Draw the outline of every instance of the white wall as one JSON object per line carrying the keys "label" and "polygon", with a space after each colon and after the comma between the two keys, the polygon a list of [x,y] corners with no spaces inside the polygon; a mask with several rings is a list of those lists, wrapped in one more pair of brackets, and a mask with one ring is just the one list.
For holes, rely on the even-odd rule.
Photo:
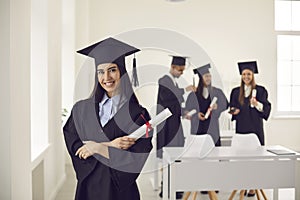
{"label": "white wall", "polygon": [[31,29],[30,24],[31,17],[30,14],[31,2],[29,1],[12,0],[10,3],[10,27],[10,43],[9,47],[10,55],[10,63],[9,67],[10,71],[9,77],[10,91],[9,89],[10,97],[10,123],[9,121],[10,134],[11,169],[10,177],[11,175],[11,199],[31,199],[32,197],[31,191],[32,187],[31,182],[31,162],[30,155],[31,151],[30,144],[30,33]]}
{"label": "white wall", "polygon": [[1,186],[0,199],[20,199],[29,200],[33,198],[32,193],[32,171],[36,163],[44,160],[43,177],[44,182],[40,184],[45,186],[44,199],[54,199],[55,193],[64,179],[64,160],[61,127],[61,39],[61,2],[58,0],[52,1],[48,1],[48,31],[48,50],[47,61],[49,66],[48,77],[48,118],[49,146],[45,152],[39,156],[39,159],[33,163],[31,161],[31,143],[30,102],[31,98],[30,87],[31,81],[30,77],[31,61],[31,42],[30,38],[31,32],[31,0],[14,0],[10,1],[1,1],[1,32],[0,39],[2,44],[0,48],[1,66],[0,81],[1,79],[1,111],[0,115],[1,131],[1,143],[0,148],[3,153],[0,171],[1,181]]}
{"label": "white wall", "polygon": [[61,73],[62,39],[62,4],[61,0],[48,0],[48,14],[49,12],[48,21],[48,31],[49,29],[48,36],[48,92],[48,125],[49,139],[50,147],[44,159],[45,193],[45,199],[47,200],[54,199],[58,191],[62,185],[65,179],[65,170],[64,153],[65,149],[63,141],[63,135],[61,129],[61,119],[62,97],[62,91],[61,87],[62,83],[61,77],[62,77]]}
{"label": "white wall", "polygon": [[6,48],[10,46],[10,9],[9,0],[3,0],[0,4],[0,27],[2,27],[0,33],[0,43],[3,45],[0,45],[0,89],[1,93],[0,114],[0,131],[1,133],[0,152],[7,152],[1,156],[2,158],[0,172],[0,186],[1,190],[0,195],[0,199],[11,199],[11,168],[10,170],[11,165],[10,138],[10,134],[11,132],[9,124],[10,122],[10,81],[10,70],[8,66],[10,65],[10,61],[9,57],[10,53],[8,49]]}
{"label": "white wall", "polygon": [[[86,34],[88,34],[88,40],[87,44],[98,41],[106,37],[117,35],[122,32],[148,27],[154,27],[176,31],[192,39],[200,45],[207,53],[217,68],[222,77],[225,92],[228,98],[232,88],[239,85],[240,79],[236,62],[242,60],[247,60],[254,59],[258,60],[260,74],[256,76],[257,83],[265,86],[268,90],[270,99],[273,107],[271,115],[276,111],[276,34],[274,30],[274,0],[230,0],[226,1],[212,0],[188,0],[184,2],[177,3],[173,3],[163,0],[133,0],[129,1],[105,0],[91,0],[86,4],[89,11],[85,23],[81,20],[76,29],[76,40],[82,41],[86,39]],[[274,119],[272,116],[265,124],[266,142],[268,145],[275,144],[280,144],[300,151],[300,119]],[[78,70],[83,61],[77,60],[76,65]],[[77,49],[85,45],[76,45]],[[82,13],[77,7],[77,13]],[[81,24],[85,24],[84,28]]]}

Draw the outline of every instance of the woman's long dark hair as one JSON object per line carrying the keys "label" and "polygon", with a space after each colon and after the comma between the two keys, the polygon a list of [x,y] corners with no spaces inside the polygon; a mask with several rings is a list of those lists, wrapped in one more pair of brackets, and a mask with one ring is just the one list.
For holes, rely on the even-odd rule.
{"label": "woman's long dark hair", "polygon": [[[203,99],[204,99],[203,94],[204,85],[204,81],[202,76],[199,76],[199,81],[198,86],[196,91],[196,95]],[[211,92],[211,84],[207,86],[210,94]]]}
{"label": "woman's long dark hair", "polygon": [[[113,63],[117,65],[120,72],[120,91],[121,99],[125,97],[126,99],[131,101],[132,102],[139,103],[137,97],[136,97],[131,84],[126,68],[125,63],[125,57],[122,56],[111,63]],[[90,96],[92,98],[94,98],[95,102],[100,102],[102,99],[106,91],[104,89],[100,84],[98,81],[98,78],[97,71],[96,69],[95,76],[95,82],[93,91]]]}

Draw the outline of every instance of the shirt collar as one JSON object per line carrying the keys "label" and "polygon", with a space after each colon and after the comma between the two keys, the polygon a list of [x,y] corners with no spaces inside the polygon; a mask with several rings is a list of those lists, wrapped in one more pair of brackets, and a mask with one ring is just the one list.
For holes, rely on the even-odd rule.
{"label": "shirt collar", "polygon": [[169,72],[167,75],[171,78],[174,84],[175,86],[177,82],[176,83],[176,78]]}
{"label": "shirt collar", "polygon": [[121,97],[121,95],[119,94],[114,96],[110,98],[108,97],[106,93],[104,93],[103,97],[100,103],[98,104],[102,105],[109,99],[111,100],[113,105],[116,106],[119,104]]}
{"label": "shirt collar", "polygon": [[103,97],[100,103],[99,104],[99,105],[103,105],[109,98],[105,92],[103,96]]}
{"label": "shirt collar", "polygon": [[251,87],[252,89],[251,85],[247,86],[248,85],[244,85],[244,91],[245,95],[243,96],[248,97],[249,96],[251,92]]}

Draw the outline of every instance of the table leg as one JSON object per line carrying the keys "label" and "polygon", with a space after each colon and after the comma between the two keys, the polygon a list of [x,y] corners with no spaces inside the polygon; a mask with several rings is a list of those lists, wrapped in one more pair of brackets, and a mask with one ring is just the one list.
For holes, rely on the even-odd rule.
{"label": "table leg", "polygon": [[191,192],[186,192],[183,198],[183,200],[188,200],[189,196],[190,196]]}
{"label": "table leg", "polygon": [[193,198],[191,199],[196,200],[197,194],[197,192],[193,192]]}
{"label": "table leg", "polygon": [[255,190],[255,194],[257,195],[257,200],[260,200],[260,197],[259,192],[256,188]]}
{"label": "table leg", "polygon": [[265,200],[267,200],[267,197],[264,191],[262,190],[264,189],[260,189],[260,191],[264,199]]}
{"label": "table leg", "polygon": [[212,200],[218,200],[217,196],[215,192],[216,191],[208,191],[209,199]]}
{"label": "table leg", "polygon": [[240,195],[240,196],[239,200],[243,200],[244,198],[245,190],[241,190]]}
{"label": "table leg", "polygon": [[238,190],[234,190],[231,194],[229,198],[229,200],[233,200],[234,197],[237,191]]}

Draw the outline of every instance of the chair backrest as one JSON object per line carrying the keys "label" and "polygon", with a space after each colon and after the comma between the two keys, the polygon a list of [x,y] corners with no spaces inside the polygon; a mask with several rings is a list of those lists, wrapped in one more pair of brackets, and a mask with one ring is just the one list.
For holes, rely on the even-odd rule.
{"label": "chair backrest", "polygon": [[194,157],[203,158],[208,155],[211,150],[215,147],[215,145],[212,138],[209,134],[206,134],[202,135],[190,135],[188,136],[185,144],[185,148],[186,150],[184,154],[184,157]]}
{"label": "chair backrest", "polygon": [[260,147],[261,145],[258,138],[256,134],[252,133],[246,134],[239,134],[237,133],[232,137],[231,146],[235,148],[242,149],[256,149]]}

